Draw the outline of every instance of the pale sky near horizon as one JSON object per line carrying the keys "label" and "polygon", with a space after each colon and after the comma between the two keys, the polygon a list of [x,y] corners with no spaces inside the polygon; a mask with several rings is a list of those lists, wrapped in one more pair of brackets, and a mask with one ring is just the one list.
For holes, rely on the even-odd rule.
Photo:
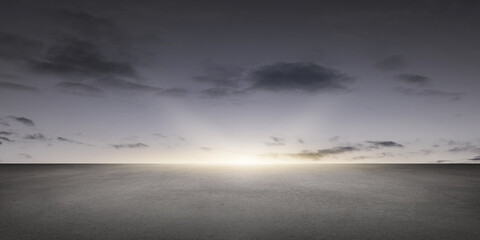
{"label": "pale sky near horizon", "polygon": [[176,162],[282,160],[294,162],[416,163],[480,163],[480,46],[480,3],[473,1],[305,1],[135,1],[7,0],[0,2],[0,163],[26,163]]}

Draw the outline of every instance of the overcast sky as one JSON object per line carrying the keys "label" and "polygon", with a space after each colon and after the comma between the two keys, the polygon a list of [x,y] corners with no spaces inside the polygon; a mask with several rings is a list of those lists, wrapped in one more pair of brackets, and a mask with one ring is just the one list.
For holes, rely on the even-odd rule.
{"label": "overcast sky", "polygon": [[0,161],[5,163],[28,162],[119,162],[237,161],[256,159],[301,162],[417,162],[440,163],[461,162],[480,163],[480,30],[480,4],[476,1],[341,1],[195,1],[111,0],[83,1],[57,0],[5,0],[0,3]]}

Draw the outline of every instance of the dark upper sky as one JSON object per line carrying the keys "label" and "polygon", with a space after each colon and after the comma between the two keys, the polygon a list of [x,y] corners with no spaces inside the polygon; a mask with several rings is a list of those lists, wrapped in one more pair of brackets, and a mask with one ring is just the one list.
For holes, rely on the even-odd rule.
{"label": "dark upper sky", "polygon": [[399,162],[476,162],[480,154],[480,97],[478,93],[480,89],[480,4],[476,1],[160,1],[83,1],[53,0],[37,1],[8,0],[0,2],[0,162],[81,162],[222,161],[227,160],[276,159],[296,161]]}

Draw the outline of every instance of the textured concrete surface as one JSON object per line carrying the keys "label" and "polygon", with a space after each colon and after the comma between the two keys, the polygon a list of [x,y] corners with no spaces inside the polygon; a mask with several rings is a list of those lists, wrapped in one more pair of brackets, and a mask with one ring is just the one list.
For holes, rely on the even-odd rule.
{"label": "textured concrete surface", "polygon": [[471,239],[480,240],[480,165],[313,165],[291,166],[203,166],[181,165],[0,165],[0,240],[43,239],[281,239]]}

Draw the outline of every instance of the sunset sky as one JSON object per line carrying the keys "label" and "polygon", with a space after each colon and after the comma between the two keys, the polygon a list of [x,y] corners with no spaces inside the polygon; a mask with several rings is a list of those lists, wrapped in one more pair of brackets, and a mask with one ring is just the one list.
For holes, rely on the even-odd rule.
{"label": "sunset sky", "polygon": [[480,163],[480,1],[407,0],[403,1],[199,1],[108,0],[88,1],[54,0],[3,0],[0,4],[0,163],[34,163],[57,162],[73,163],[152,162],[249,162],[254,161],[386,163]]}

